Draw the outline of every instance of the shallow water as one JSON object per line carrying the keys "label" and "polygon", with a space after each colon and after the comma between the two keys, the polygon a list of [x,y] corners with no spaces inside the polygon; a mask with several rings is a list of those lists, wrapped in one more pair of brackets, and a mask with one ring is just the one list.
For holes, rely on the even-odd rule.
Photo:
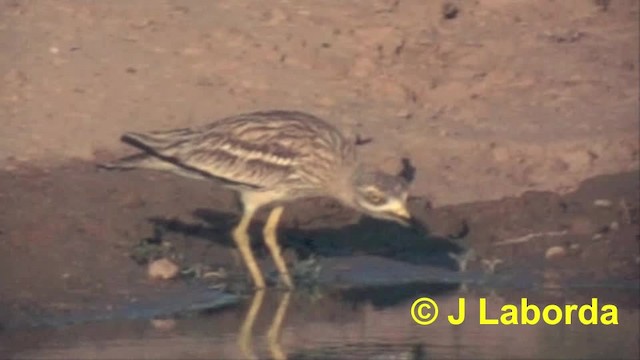
{"label": "shallow water", "polygon": [[[301,292],[287,293],[271,290],[245,299],[236,306],[228,306],[218,310],[182,313],[179,317],[161,319],[114,319],[67,325],[5,330],[0,337],[2,353],[16,359],[50,358],[65,359],[79,358],[116,359],[145,358],[226,358],[350,359],[505,358],[638,358],[638,327],[640,314],[637,305],[637,288],[621,289],[587,287],[574,291],[495,289],[487,292],[477,289],[453,289],[447,286],[414,288],[406,287],[373,291]],[[522,296],[541,308],[549,304],[585,304],[598,297],[599,307],[606,303],[616,305],[619,325],[582,325],[576,312],[572,317],[572,324],[547,325],[540,322],[534,325],[480,325],[479,299],[486,298],[487,319],[499,318],[503,304],[514,304],[519,310]],[[439,316],[433,324],[421,327],[413,321],[410,312],[413,301],[422,296],[432,297],[439,307]],[[447,321],[447,314],[458,314],[460,297],[466,300],[466,320],[456,327]]]}

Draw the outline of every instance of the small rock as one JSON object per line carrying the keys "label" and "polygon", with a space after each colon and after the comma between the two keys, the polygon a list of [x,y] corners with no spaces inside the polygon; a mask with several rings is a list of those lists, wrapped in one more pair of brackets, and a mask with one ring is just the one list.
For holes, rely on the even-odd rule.
{"label": "small rock", "polygon": [[60,51],[58,47],[53,46],[49,48],[49,52],[52,54],[58,54]]}
{"label": "small rock", "polygon": [[149,264],[148,269],[148,274],[150,278],[155,279],[159,279],[166,280],[171,279],[176,277],[179,272],[179,267],[175,263],[170,260],[166,258],[162,258],[154,261]]}
{"label": "small rock", "polygon": [[545,258],[549,260],[552,260],[560,258],[565,256],[566,254],[566,250],[564,247],[558,246],[552,246],[547,249],[545,254]]}
{"label": "small rock", "polygon": [[592,238],[593,241],[601,240],[604,236],[602,233],[597,233],[593,235]]}
{"label": "small rock", "polygon": [[544,32],[544,35],[550,40],[557,43],[574,43],[578,41],[584,37],[586,33],[576,30],[560,30],[555,32],[549,31]]}
{"label": "small rock", "polygon": [[594,206],[599,207],[611,207],[613,202],[607,199],[596,199],[593,203]]}
{"label": "small rock", "polygon": [[618,222],[617,221],[613,221],[609,226],[609,229],[615,231],[619,230],[620,226]]}
{"label": "small rock", "polygon": [[163,331],[169,331],[175,328],[176,324],[176,320],[172,319],[152,319],[151,322],[152,325],[155,329]]}
{"label": "small rock", "polygon": [[459,9],[458,6],[450,2],[447,2],[443,4],[442,11],[442,15],[444,19],[449,20],[456,18],[459,13]]}
{"label": "small rock", "polygon": [[576,251],[580,249],[580,245],[575,243],[572,243],[569,247],[570,250],[572,251]]}

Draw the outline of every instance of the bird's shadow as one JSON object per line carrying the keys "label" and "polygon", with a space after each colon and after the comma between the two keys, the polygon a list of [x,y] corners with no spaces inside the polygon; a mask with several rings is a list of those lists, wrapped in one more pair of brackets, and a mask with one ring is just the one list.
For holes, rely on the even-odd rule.
{"label": "bird's shadow", "polygon": [[[425,226],[406,227],[395,223],[363,216],[357,223],[339,227],[328,227],[310,230],[298,228],[284,224],[278,230],[280,244],[282,248],[294,251],[299,259],[305,259],[310,256],[331,257],[362,255],[375,255],[419,265],[427,265],[456,270],[458,266],[449,254],[460,254],[464,249],[450,239],[431,235]],[[223,246],[231,247],[235,245],[229,233],[239,220],[238,215],[207,209],[198,209],[193,212],[194,217],[201,221],[187,222],[179,219],[153,218],[149,219],[159,233],[176,233],[216,243]],[[252,241],[252,247],[260,257],[267,252],[260,232],[265,223],[255,218],[249,230]]]}

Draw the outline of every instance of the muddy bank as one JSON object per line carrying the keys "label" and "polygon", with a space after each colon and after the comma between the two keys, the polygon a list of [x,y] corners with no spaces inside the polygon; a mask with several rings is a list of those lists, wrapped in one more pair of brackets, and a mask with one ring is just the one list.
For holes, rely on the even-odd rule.
{"label": "muddy bank", "polygon": [[[211,286],[234,293],[246,294],[246,274],[237,257],[228,233],[239,216],[234,194],[200,182],[144,171],[117,173],[98,171],[92,164],[71,163],[64,167],[50,171],[26,168],[0,174],[0,275],[1,323],[14,324],[35,319],[41,315],[72,313],[78,309],[108,310],[123,304],[154,299],[190,286]],[[388,286],[416,283],[551,289],[566,289],[590,286],[637,288],[639,276],[638,173],[634,172],[595,178],[584,182],[577,191],[564,196],[545,192],[534,192],[497,201],[432,208],[427,200],[415,197],[410,203],[411,210],[425,226],[418,231],[364,217],[329,200],[297,202],[286,208],[280,237],[287,257],[302,282],[311,277],[311,284],[338,288]],[[157,244],[185,272],[182,278],[172,281],[148,280],[145,263],[133,255],[142,243]],[[266,272],[275,280],[272,263],[258,237],[262,212],[253,228],[255,250]],[[225,275],[212,280],[193,276],[193,269],[203,269]]]}

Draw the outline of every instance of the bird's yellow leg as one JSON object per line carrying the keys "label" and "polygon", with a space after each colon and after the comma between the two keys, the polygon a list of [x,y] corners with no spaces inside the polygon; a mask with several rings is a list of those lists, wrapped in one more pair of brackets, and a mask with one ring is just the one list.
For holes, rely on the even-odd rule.
{"label": "bird's yellow leg", "polygon": [[252,332],[255,321],[263,302],[265,291],[263,290],[259,290],[253,295],[252,302],[240,329],[238,340],[238,345],[244,357],[250,359],[255,359],[257,358],[252,349]]}
{"label": "bird's yellow leg", "polygon": [[287,267],[281,255],[281,249],[278,243],[277,234],[277,227],[283,211],[284,210],[283,206],[278,206],[273,208],[268,218],[263,230],[263,234],[265,242],[270,251],[285,286],[291,289],[294,287]]}
{"label": "bird's yellow leg", "polygon": [[265,283],[264,278],[259,268],[251,249],[250,238],[248,232],[248,227],[255,212],[255,208],[247,207],[239,223],[233,231],[232,235],[240,253],[253,279],[254,285],[257,289],[261,289],[265,287]]}
{"label": "bird's yellow leg", "polygon": [[280,341],[282,326],[289,304],[291,293],[289,292],[285,292],[282,297],[273,320],[267,334],[269,349],[273,358],[277,360],[282,360],[286,359],[286,355],[281,346]]}

